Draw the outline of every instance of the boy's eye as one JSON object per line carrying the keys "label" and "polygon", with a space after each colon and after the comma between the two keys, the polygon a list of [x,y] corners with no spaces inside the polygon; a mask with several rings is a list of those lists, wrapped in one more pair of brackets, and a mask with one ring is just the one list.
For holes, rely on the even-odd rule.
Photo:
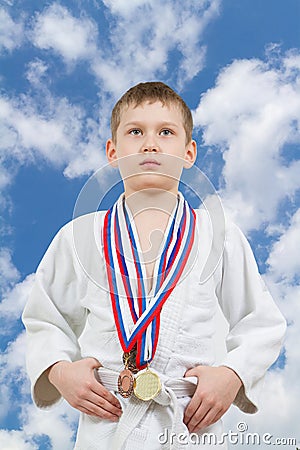
{"label": "boy's eye", "polygon": [[137,129],[133,129],[129,131],[129,134],[136,136],[140,135],[141,134],[141,130]]}
{"label": "boy's eye", "polygon": [[168,136],[173,134],[173,132],[171,130],[167,129],[163,129],[160,133],[160,135],[164,136]]}

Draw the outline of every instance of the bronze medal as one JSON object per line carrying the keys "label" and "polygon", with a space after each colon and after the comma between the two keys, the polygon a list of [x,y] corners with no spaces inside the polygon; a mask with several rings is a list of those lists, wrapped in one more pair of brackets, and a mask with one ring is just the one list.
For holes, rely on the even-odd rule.
{"label": "bronze medal", "polygon": [[123,357],[124,368],[121,372],[118,378],[118,391],[122,397],[126,398],[130,397],[133,391],[135,380],[133,373],[136,373],[138,371],[136,367],[136,346],[129,352],[124,352]]}
{"label": "bronze medal", "polygon": [[133,391],[134,383],[134,378],[131,371],[126,368],[121,371],[121,372],[118,378],[118,391],[122,397],[126,398],[130,397]]}

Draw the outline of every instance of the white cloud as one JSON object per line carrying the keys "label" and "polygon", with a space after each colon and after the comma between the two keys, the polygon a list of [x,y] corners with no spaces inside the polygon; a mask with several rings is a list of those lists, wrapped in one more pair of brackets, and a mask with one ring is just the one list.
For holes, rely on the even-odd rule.
{"label": "white cloud", "polygon": [[2,376],[7,378],[9,381],[8,386],[15,380],[9,380],[8,374],[14,372],[21,371],[24,378],[26,378],[25,363],[26,338],[24,330],[23,331],[17,335],[16,338],[9,343],[5,352],[1,356],[1,364],[5,366],[5,370],[2,371]]}
{"label": "white cloud", "polygon": [[0,10],[0,54],[4,51],[10,51],[10,52],[21,45],[23,38],[23,26],[21,22],[15,22],[3,7]]}
{"label": "white cloud", "polygon": [[78,415],[65,403],[47,412],[39,410],[34,405],[26,405],[23,409],[24,431],[25,435],[32,438],[44,435],[49,437],[51,444],[51,448],[58,450],[72,450],[74,447],[74,433],[75,421],[77,423]]}
{"label": "white cloud", "polygon": [[[2,158],[0,156],[0,211],[6,211],[6,213],[11,212],[12,208],[12,203],[9,197],[6,192],[7,187],[10,185],[13,179],[13,174],[14,170],[11,166],[9,171],[3,164]],[[8,224],[4,223],[4,219],[1,213],[0,218],[0,236],[10,234],[11,228]],[[1,134],[1,124],[0,126],[0,136]],[[4,137],[4,134],[1,135]],[[1,145],[0,150],[1,152]]]}
{"label": "white cloud", "polygon": [[103,3],[110,9],[111,13],[115,15],[119,15],[124,17],[128,17],[132,15],[137,9],[137,8],[146,7],[151,7],[151,0],[131,0],[133,1],[129,2],[126,0],[103,0]]}
{"label": "white cloud", "polygon": [[85,18],[78,19],[72,16],[66,8],[56,3],[54,3],[42,13],[37,16],[33,31],[32,38],[34,45],[42,49],[50,49],[61,55],[67,63],[74,62],[80,59],[86,59],[89,55],[95,52],[97,36],[97,29],[91,19]]}
{"label": "white cloud", "polygon": [[[100,148],[97,123],[91,118],[86,118],[81,108],[70,104],[66,98],[54,98],[44,86],[41,92],[42,98],[37,104],[34,99],[26,95],[11,99],[4,97],[0,98],[0,119],[2,123],[2,135],[4,139],[3,154],[2,158],[15,161],[19,164],[35,163],[41,159],[66,170],[66,174],[71,177],[87,173],[100,166],[104,159],[104,155]],[[80,169],[74,170],[70,168],[80,159]],[[36,73],[31,72],[31,77],[37,77]],[[43,67],[39,66],[36,70],[43,71]],[[4,177],[6,172],[2,172]]]}
{"label": "white cloud", "polygon": [[1,166],[0,177],[0,189],[3,190],[6,186],[10,184],[11,178],[11,177],[8,171],[3,167],[3,169]]}
{"label": "white cloud", "polygon": [[[31,159],[36,151],[54,163],[63,163],[66,159],[67,154],[71,151],[68,135],[72,133],[78,135],[80,126],[81,112],[78,108],[72,108],[64,98],[56,105],[49,105],[48,118],[44,115],[33,109],[30,103],[30,99],[24,96],[20,99],[9,100],[2,98],[0,101],[0,117],[5,128],[6,136],[9,136],[12,129],[14,132],[14,138],[6,148],[7,150],[10,146],[10,156],[12,153],[22,162]],[[24,154],[23,149],[27,150]],[[69,117],[69,121],[65,120]]]}
{"label": "white cloud", "polygon": [[233,214],[244,230],[258,227],[265,221],[275,221],[279,202],[287,196],[291,197],[300,186],[299,175],[300,161],[285,161],[285,150],[288,145],[300,143],[300,72],[298,65],[299,54],[295,51],[276,60],[276,65],[254,59],[236,61],[221,71],[215,86],[204,94],[194,115],[196,125],[204,128],[203,139],[205,144],[221,151],[225,162],[222,174],[225,185],[222,195],[225,205],[233,210]]}
{"label": "white cloud", "polygon": [[35,46],[46,50],[51,49],[62,57],[67,64],[74,63],[79,60],[85,59],[89,61],[91,70],[105,90],[117,96],[124,92],[127,88],[138,81],[160,77],[167,72],[171,51],[178,51],[178,65],[173,72],[172,80],[181,88],[188,81],[195,77],[203,67],[205,56],[205,46],[201,45],[203,32],[211,20],[218,15],[221,0],[203,0],[196,3],[187,4],[178,0],[162,2],[158,0],[152,1],[144,1],[136,0],[131,2],[108,0],[104,2],[110,14],[109,19],[109,29],[107,39],[98,44],[98,31],[96,25],[90,18],[85,17],[75,18],[67,8],[55,3],[37,15],[32,32],[32,41]]}
{"label": "white cloud", "polygon": [[16,418],[18,417],[20,421],[20,430],[0,430],[0,449],[32,450],[38,448],[34,442],[35,438],[42,436],[47,436],[50,440],[52,448],[59,450],[73,449],[74,429],[75,425],[78,419],[78,413],[74,410],[65,402],[49,411],[45,412],[37,409],[29,400],[30,390],[29,381],[26,374],[25,363],[26,341],[25,333],[23,330],[14,340],[10,342],[5,352],[0,355],[0,365],[1,369],[0,373],[1,389],[1,418],[5,417],[10,411],[16,411]]}
{"label": "white cloud", "polygon": [[[7,411],[9,411],[10,403],[10,395],[9,388],[3,383],[1,383],[0,386],[0,421],[7,415]],[[1,442],[1,436],[0,438],[0,444]],[[0,447],[1,449],[2,447],[2,446]]]}
{"label": "white cloud", "polygon": [[45,76],[48,69],[48,68],[47,64],[43,61],[39,59],[35,59],[28,64],[28,69],[26,75],[27,78],[29,82],[33,85],[39,87],[37,88],[42,88],[41,83],[46,81],[45,80]]}
{"label": "white cloud", "polygon": [[[177,67],[171,72],[176,75],[171,77],[174,83],[178,83],[179,87],[197,75],[204,65],[205,47],[201,45],[203,31],[211,20],[217,16],[220,0],[201,1],[196,3],[187,3],[179,1],[137,1],[131,2],[107,0],[105,2],[112,15],[113,31],[111,37],[112,47],[107,59],[95,61],[94,68],[96,74],[117,96],[131,85],[139,81],[158,78],[167,73],[170,55],[172,51],[177,51]],[[115,83],[121,80],[121,84]]]}
{"label": "white cloud", "polygon": [[12,261],[12,257],[11,252],[8,248],[0,248],[0,287],[1,285],[0,293],[4,293],[8,291],[19,279],[20,275],[18,271],[14,265]]}
{"label": "white cloud", "polygon": [[[3,320],[5,318],[10,320],[17,319],[20,317],[23,310],[26,302],[34,280],[34,274],[29,274],[23,281],[16,284],[12,287],[10,291],[6,292],[0,304],[0,313]],[[19,275],[15,267],[11,266],[11,270]],[[6,277],[6,284],[7,282],[7,275]],[[0,264],[1,262],[1,256],[0,258]]]}
{"label": "white cloud", "polygon": [[[4,396],[2,400],[4,403],[2,411],[2,418],[10,414],[13,410],[24,402],[24,388],[27,387],[27,397],[28,393],[29,385],[25,369],[25,333],[22,332],[13,340],[9,342],[5,351],[0,354],[0,378],[2,389],[2,393]],[[4,407],[9,404],[8,408]]]}
{"label": "white cloud", "polygon": [[23,431],[17,430],[0,430],[0,448],[3,450],[36,450],[38,449],[37,445],[27,439]]}
{"label": "white cloud", "polygon": [[298,78],[298,72],[300,69],[300,56],[299,52],[295,49],[293,49],[288,51],[284,59],[284,64],[287,70],[290,77],[294,78],[294,77]]}
{"label": "white cloud", "polygon": [[274,278],[279,281],[283,279],[286,281],[292,282],[295,275],[299,277],[300,269],[300,260],[299,256],[300,242],[300,208],[291,219],[289,227],[282,234],[279,239],[274,245],[267,261],[270,267],[270,272]]}
{"label": "white cloud", "polygon": [[99,125],[95,120],[88,118],[85,125],[86,130],[85,141],[78,142],[77,151],[73,158],[68,163],[64,171],[65,176],[72,178],[83,174],[87,174],[91,172],[91,170],[96,170],[106,162],[104,139],[99,136]]}

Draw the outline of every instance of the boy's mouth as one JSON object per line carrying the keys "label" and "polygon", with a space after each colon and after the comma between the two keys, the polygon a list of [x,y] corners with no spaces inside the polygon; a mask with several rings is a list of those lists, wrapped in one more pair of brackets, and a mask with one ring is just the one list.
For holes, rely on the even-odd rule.
{"label": "boy's mouth", "polygon": [[146,159],[139,164],[142,166],[157,166],[161,165],[158,161],[152,158],[148,158]]}

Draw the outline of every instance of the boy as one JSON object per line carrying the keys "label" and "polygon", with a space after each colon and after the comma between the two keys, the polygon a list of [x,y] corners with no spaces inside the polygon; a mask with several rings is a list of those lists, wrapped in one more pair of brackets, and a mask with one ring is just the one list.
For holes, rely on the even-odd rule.
{"label": "boy", "polygon": [[[35,284],[23,315],[28,337],[28,370],[32,381],[34,402],[40,407],[50,407],[62,397],[81,412],[75,448],[79,450],[96,449],[128,449],[190,448],[182,440],[197,432],[198,442],[190,443],[191,448],[225,448],[225,444],[217,441],[207,447],[200,435],[209,432],[220,438],[222,430],[221,417],[233,402],[244,412],[255,413],[265,372],[278,355],[285,330],[285,322],[262,282],[250,247],[237,227],[226,221],[224,250],[218,265],[206,282],[200,282],[200,275],[214,241],[211,231],[209,214],[203,209],[192,210],[178,189],[182,169],[191,167],[196,160],[196,144],[192,137],[192,115],[184,101],[169,87],[159,82],[148,82],[132,87],[115,105],[111,118],[112,137],[107,141],[106,152],[109,163],[120,170],[125,190],[111,210],[98,212],[81,217],[63,227],[52,242],[37,271]],[[218,301],[229,324],[229,333],[226,341],[228,353],[221,366],[215,366],[213,342],[215,313]],[[74,233],[78,239],[74,246]]]}

